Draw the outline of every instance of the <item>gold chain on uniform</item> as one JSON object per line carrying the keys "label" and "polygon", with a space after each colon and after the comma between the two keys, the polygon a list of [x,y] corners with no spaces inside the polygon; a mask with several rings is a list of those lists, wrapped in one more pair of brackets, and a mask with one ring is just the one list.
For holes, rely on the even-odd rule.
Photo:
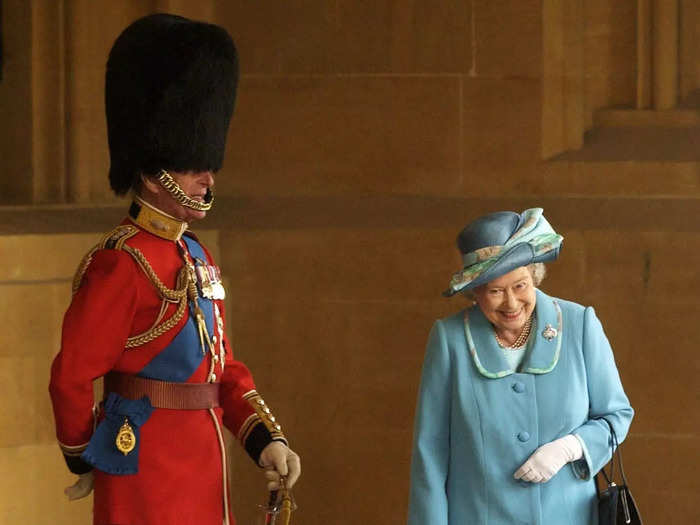
{"label": "gold chain on uniform", "polygon": [[188,290],[189,292],[191,279],[189,272],[186,267],[181,268],[177,278],[177,289],[171,289],[167,287],[162,283],[146,258],[140,250],[126,245],[122,248],[135,259],[154,285],[163,299],[169,302],[178,302],[178,308],[168,320],[150,329],[143,333],[128,338],[125,345],[126,349],[137,347],[147,343],[155,339],[171,329],[182,319],[187,308]]}

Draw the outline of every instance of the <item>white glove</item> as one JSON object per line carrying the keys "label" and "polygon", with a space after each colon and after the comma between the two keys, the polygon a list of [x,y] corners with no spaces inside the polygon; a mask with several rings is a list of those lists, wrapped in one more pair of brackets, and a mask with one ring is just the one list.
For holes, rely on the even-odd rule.
{"label": "white glove", "polygon": [[76,483],[65,488],[64,491],[69,500],[74,500],[83,498],[89,495],[93,491],[94,477],[93,471],[91,471],[80,475]]}
{"label": "white glove", "polygon": [[301,469],[299,456],[289,448],[282,442],[278,441],[273,441],[264,448],[260,456],[259,461],[260,465],[266,469],[265,476],[268,481],[267,486],[269,491],[280,489],[280,477],[286,477],[286,487],[291,488],[300,476]]}
{"label": "white glove", "polygon": [[567,463],[580,459],[583,455],[582,446],[578,438],[573,435],[569,435],[543,445],[536,450],[529,458],[514,474],[514,478],[537,483],[542,482],[546,482],[550,479]]}

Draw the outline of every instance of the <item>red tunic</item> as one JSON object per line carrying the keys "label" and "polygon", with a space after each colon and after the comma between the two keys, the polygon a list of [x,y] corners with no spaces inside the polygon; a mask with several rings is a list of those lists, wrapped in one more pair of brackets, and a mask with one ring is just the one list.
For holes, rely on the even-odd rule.
{"label": "red tunic", "polygon": [[[275,439],[284,439],[273,418],[271,423],[250,398],[255,395],[253,378],[245,365],[234,359],[226,336],[215,322],[209,335],[217,348],[223,340],[226,363],[222,374],[220,364],[215,364],[216,377],[209,375],[213,356],[208,352],[185,381],[190,383],[221,382],[220,408],[192,410],[156,409],[140,429],[138,474],[112,475],[95,469],[94,525],[219,525],[234,522],[228,501],[225,450],[221,433],[223,424],[240,440],[256,461],[263,447]],[[127,339],[148,331],[156,321],[163,323],[177,311],[177,304],[170,303],[161,315],[162,298],[148,273],[133,255],[134,249],[140,251],[164,286],[173,290],[183,263],[183,254],[176,243],[138,228],[124,243],[132,253],[108,237],[94,253],[84,274],[77,276],[79,285],[64,319],[61,350],[53,362],[50,389],[56,422],[57,436],[71,470],[80,474],[91,467],[78,459],[94,432],[93,399],[93,381],[112,371],[138,375],[165,350],[190,319],[189,308],[175,326],[145,344],[126,349]],[[160,356],[159,369],[177,373],[181,362]],[[220,313],[223,321],[224,301],[213,300]],[[198,340],[191,345],[192,351],[202,353]],[[209,266],[214,264],[210,254],[205,251]],[[135,227],[133,222],[126,220],[123,225]]]}

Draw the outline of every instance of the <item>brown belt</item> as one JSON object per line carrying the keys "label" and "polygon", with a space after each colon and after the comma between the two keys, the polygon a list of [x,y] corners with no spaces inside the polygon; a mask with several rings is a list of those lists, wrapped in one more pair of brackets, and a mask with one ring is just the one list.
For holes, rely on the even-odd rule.
{"label": "brown belt", "polygon": [[158,408],[192,410],[219,407],[219,383],[178,383],[162,381],[139,377],[135,375],[111,372],[104,377],[105,393],[114,392],[128,399],[139,399],[144,396],[148,396],[152,406]]}

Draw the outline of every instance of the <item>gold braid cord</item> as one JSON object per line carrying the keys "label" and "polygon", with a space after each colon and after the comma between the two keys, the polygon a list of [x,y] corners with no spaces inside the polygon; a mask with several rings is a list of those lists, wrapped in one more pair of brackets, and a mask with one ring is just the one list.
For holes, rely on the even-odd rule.
{"label": "gold braid cord", "polygon": [[123,225],[116,228],[103,237],[101,241],[87,253],[81,261],[74,277],[72,289],[74,295],[80,287],[83,278],[96,252],[101,249],[111,249],[122,250],[132,256],[157,290],[164,303],[177,303],[178,307],[171,317],[159,324],[160,316],[156,321],[147,331],[127,339],[125,349],[131,349],[143,345],[162,335],[174,327],[183,317],[187,309],[188,301],[188,293],[191,289],[190,273],[185,265],[181,270],[178,275],[175,289],[170,289],[163,284],[142,252],[125,244],[127,240],[138,233],[138,228],[130,225]]}
{"label": "gold braid cord", "polygon": [[83,277],[92,260],[93,255],[97,251],[98,247],[96,246],[91,249],[83,258],[80,263],[74,275],[72,286],[72,293],[74,296],[77,292],[82,282]]}
{"label": "gold braid cord", "polygon": [[153,340],[162,335],[171,329],[182,319],[187,308],[188,291],[190,287],[190,277],[189,272],[186,267],[181,268],[177,280],[176,289],[171,289],[167,287],[162,283],[146,258],[138,249],[127,246],[122,248],[134,258],[157,290],[165,302],[178,303],[178,307],[172,316],[162,323],[157,325],[157,323],[148,330],[138,335],[128,338],[125,347],[127,349],[134,348],[145,344]]}

